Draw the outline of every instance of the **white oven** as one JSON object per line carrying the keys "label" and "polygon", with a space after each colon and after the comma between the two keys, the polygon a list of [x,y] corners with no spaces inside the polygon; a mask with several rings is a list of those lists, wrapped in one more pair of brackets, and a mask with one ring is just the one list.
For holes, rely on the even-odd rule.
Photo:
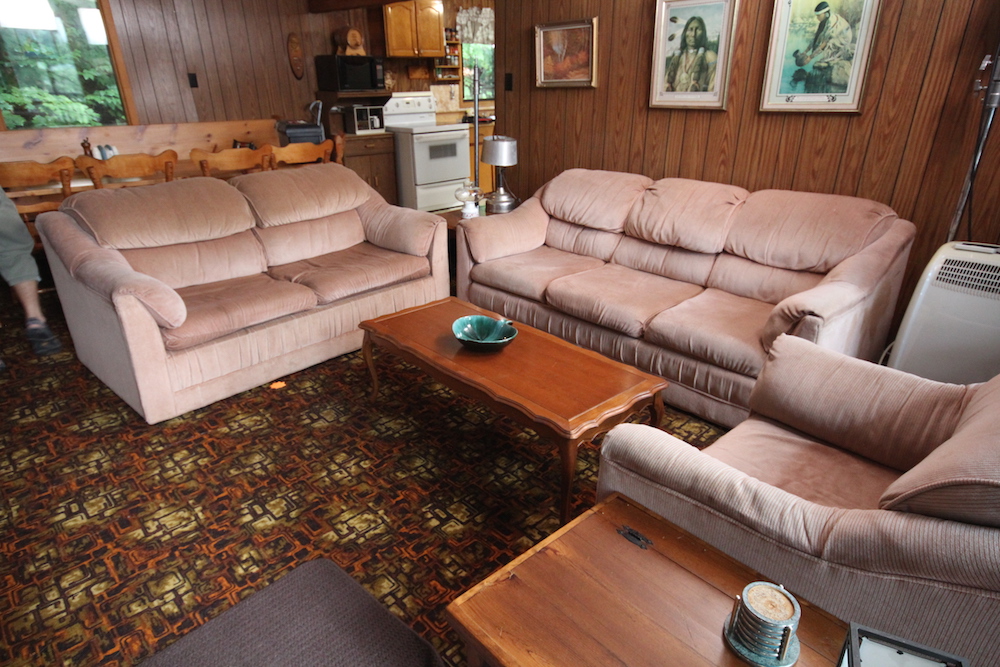
{"label": "white oven", "polygon": [[471,176],[469,126],[464,124],[435,125],[434,100],[429,93],[403,93],[394,95],[385,107],[386,130],[394,133],[396,145],[397,177],[400,205],[420,210],[434,211],[457,207],[459,203],[455,197],[455,191]]}

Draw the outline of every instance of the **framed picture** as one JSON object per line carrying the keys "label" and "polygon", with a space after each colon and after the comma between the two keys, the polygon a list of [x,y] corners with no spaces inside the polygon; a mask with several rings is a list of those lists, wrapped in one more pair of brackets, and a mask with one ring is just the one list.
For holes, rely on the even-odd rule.
{"label": "framed picture", "polygon": [[725,109],[731,56],[738,0],[656,0],[656,9],[650,102],[650,107]]}
{"label": "framed picture", "polygon": [[535,25],[536,87],[597,87],[597,17],[578,21]]}
{"label": "framed picture", "polygon": [[858,112],[881,0],[780,0],[774,4],[771,35],[761,106],[761,111],[813,111]]}

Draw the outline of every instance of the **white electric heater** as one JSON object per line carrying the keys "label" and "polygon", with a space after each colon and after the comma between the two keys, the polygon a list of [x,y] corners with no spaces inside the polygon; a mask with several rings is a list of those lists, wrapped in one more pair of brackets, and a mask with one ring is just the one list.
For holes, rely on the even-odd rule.
{"label": "white electric heater", "polygon": [[1000,245],[952,241],[944,245],[934,255],[925,270],[906,311],[888,361],[888,366],[936,381],[965,384],[987,381],[1000,373]]}

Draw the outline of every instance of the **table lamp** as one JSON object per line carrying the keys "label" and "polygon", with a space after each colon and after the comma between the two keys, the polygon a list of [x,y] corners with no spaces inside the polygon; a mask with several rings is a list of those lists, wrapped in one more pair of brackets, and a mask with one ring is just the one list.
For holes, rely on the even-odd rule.
{"label": "table lamp", "polygon": [[497,190],[487,197],[487,213],[497,214],[511,212],[519,202],[506,189],[504,169],[517,164],[517,143],[514,138],[502,135],[484,136],[482,162],[497,167]]}

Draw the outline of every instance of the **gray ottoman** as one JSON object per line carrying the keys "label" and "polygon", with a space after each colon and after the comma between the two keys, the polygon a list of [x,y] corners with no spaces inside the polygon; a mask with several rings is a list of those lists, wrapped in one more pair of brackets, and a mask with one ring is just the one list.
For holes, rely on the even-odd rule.
{"label": "gray ottoman", "polygon": [[326,559],[317,559],[298,566],[276,582],[253,594],[142,663],[143,667],[322,667],[440,667],[443,663],[432,647],[332,562]]}

